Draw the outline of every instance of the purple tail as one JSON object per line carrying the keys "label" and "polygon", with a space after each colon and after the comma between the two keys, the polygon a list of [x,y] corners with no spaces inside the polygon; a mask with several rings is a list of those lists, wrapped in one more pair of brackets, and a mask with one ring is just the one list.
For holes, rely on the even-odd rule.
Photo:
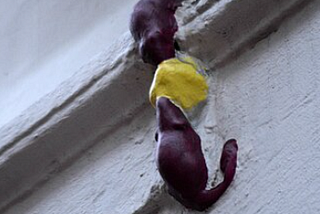
{"label": "purple tail", "polygon": [[213,188],[209,190],[203,190],[198,196],[195,203],[193,208],[199,211],[202,211],[206,209],[218,200],[223,194],[227,189],[231,183],[235,175],[237,163],[237,154],[238,148],[237,143],[235,139],[230,139],[225,143],[221,157],[220,162],[220,167],[222,171],[224,174],[224,180],[214,188]]}

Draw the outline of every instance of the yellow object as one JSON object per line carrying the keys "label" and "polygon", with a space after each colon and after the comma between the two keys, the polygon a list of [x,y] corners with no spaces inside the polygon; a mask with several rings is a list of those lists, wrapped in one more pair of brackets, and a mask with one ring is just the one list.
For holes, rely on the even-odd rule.
{"label": "yellow object", "polygon": [[181,59],[174,58],[164,61],[158,65],[153,82],[150,89],[149,96],[150,101],[154,107],[158,97],[166,97],[173,101],[174,103],[187,110],[192,108],[200,102],[206,99],[208,91],[208,86],[205,77],[196,71],[201,69],[194,60],[190,57],[185,57]]}

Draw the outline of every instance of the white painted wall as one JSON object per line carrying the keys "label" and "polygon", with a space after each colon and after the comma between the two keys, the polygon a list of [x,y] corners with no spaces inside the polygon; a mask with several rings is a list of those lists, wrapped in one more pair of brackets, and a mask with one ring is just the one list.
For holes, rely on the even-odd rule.
{"label": "white painted wall", "polygon": [[[259,213],[268,214],[273,213],[316,214],[320,212],[320,169],[319,165],[320,159],[319,147],[320,133],[320,96],[320,74],[318,70],[320,66],[320,24],[320,1],[313,1],[304,9],[281,25],[280,29],[230,64],[210,75],[210,96],[206,104],[193,121],[203,141],[203,148],[212,179],[217,172],[219,156],[224,139],[234,137],[238,139],[239,147],[238,171],[235,180],[229,190],[207,213],[230,213],[248,214]],[[65,213],[76,214],[80,213],[97,214],[124,214],[129,213],[142,214],[157,213],[161,214],[184,213],[197,213],[185,209],[169,197],[156,170],[153,156],[155,146],[153,138],[155,129],[154,110],[148,105],[129,123],[124,124],[82,155],[79,160],[47,183],[25,200],[15,205],[4,214],[32,214],[41,213],[58,214]]]}
{"label": "white painted wall", "polygon": [[14,118],[21,114],[25,109],[56,88],[65,80],[69,78],[94,56],[102,51],[106,49],[118,39],[128,28],[129,12],[138,0],[127,0],[125,4],[118,4],[118,0],[108,0],[104,1],[96,0],[76,0],[54,1],[22,0],[1,0],[0,5],[0,93],[0,127],[4,125]]}
{"label": "white painted wall", "polygon": [[235,62],[218,72],[217,77],[217,87],[213,93],[217,95],[216,108],[220,133],[224,136],[230,137],[234,136],[239,139],[240,151],[239,170],[233,187],[212,213],[293,213],[297,214],[306,213],[316,214],[320,212],[320,151],[320,95],[320,13],[320,1],[313,1],[308,7],[282,25],[278,31],[256,45],[254,49],[245,54]]}

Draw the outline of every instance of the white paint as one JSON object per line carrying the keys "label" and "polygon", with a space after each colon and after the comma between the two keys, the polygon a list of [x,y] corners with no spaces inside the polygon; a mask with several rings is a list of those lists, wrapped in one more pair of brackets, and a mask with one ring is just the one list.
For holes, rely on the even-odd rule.
{"label": "white paint", "polygon": [[320,13],[320,1],[313,1],[308,7],[280,27],[279,31],[256,45],[254,49],[243,56],[238,60],[217,73],[217,88],[215,92],[218,96],[216,110],[221,113],[217,114],[221,132],[223,136],[234,136],[239,139],[240,151],[239,169],[232,192],[221,201],[213,213],[224,213],[226,209],[231,213],[310,213],[315,214],[320,212],[320,168],[319,164],[320,158],[320,123],[318,119],[320,115],[320,75],[319,71],[320,65]]}
{"label": "white paint", "polygon": [[[282,24],[279,30],[258,44],[235,61],[213,73],[210,80],[211,90],[210,96],[205,106],[196,112],[193,121],[203,142],[203,148],[212,180],[218,165],[219,156],[224,139],[234,137],[238,139],[239,147],[238,171],[235,180],[229,190],[207,213],[241,213],[245,214],[258,213],[306,213],[315,214],[320,212],[319,196],[320,191],[319,166],[320,157],[319,152],[320,112],[318,107],[320,103],[319,93],[320,77],[318,70],[320,63],[319,53],[320,47],[319,28],[320,30],[320,1],[314,1],[302,11]],[[134,120],[123,123],[113,132],[106,132],[106,136],[96,145],[87,151],[75,163],[52,179],[28,198],[5,212],[5,214],[64,213],[116,214],[131,213],[140,214],[157,213],[161,214],[184,213],[199,213],[186,210],[175,201],[170,198],[163,188],[163,184],[156,170],[153,156],[154,146],[153,136],[155,127],[154,111],[149,105],[143,105],[139,114],[135,114]],[[118,75],[116,69],[114,78],[107,79],[94,86],[99,88],[113,81],[127,86],[132,78],[126,79],[125,71]],[[144,86],[138,87],[134,86],[126,91],[132,95],[122,99],[138,97],[144,92]],[[128,75],[138,72],[143,64],[132,64],[130,56],[123,65],[130,67]],[[195,34],[185,41],[194,44],[195,40],[204,35],[210,35],[210,31],[202,31],[199,35]],[[212,43],[213,47],[221,48],[220,43]],[[76,110],[76,116],[81,116],[82,111]],[[216,53],[208,48],[202,51]],[[123,96],[124,90],[116,89]],[[205,37],[204,41],[210,41],[210,37]],[[196,50],[195,46],[190,45],[191,50]],[[117,111],[109,111],[110,116]],[[112,92],[107,95],[112,99]],[[143,81],[136,85],[144,85]],[[122,107],[118,112],[124,112]],[[211,59],[208,55],[205,60]],[[104,106],[97,105],[98,109]],[[148,71],[148,66],[143,72]],[[212,36],[215,32],[213,27]]]}
{"label": "white paint", "polygon": [[126,4],[118,4],[118,0],[109,0],[105,1],[95,0],[90,1],[86,0],[74,1],[76,0],[54,1],[19,0],[15,1],[5,0],[0,2],[0,46],[1,50],[0,57],[0,127],[19,115],[28,107],[56,88],[64,81],[69,78],[95,55],[106,49],[120,37],[128,28],[129,13],[132,9],[137,0],[126,1]]}

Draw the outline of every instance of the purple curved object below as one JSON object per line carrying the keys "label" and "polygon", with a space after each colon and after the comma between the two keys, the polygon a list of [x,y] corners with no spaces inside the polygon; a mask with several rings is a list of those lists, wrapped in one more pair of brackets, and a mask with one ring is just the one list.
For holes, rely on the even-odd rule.
{"label": "purple curved object below", "polygon": [[140,0],[135,6],[133,12],[131,16],[130,25],[130,30],[135,40],[139,45],[139,53],[142,58],[144,62],[156,65],[160,64],[163,61],[175,57],[174,40],[174,33],[178,30],[178,26],[174,15],[176,10],[181,4],[182,0]]}
{"label": "purple curved object below", "polygon": [[168,187],[169,193],[177,200],[187,208],[203,211],[217,201],[226,190],[232,181],[235,175],[237,160],[237,153],[238,147],[235,139],[228,140],[224,145],[220,161],[220,166],[221,170],[224,174],[224,180],[214,188],[206,190],[208,175],[207,169],[201,146],[201,139],[191,126],[183,112],[168,99],[164,97],[159,97],[156,104],[157,114],[157,123],[158,129],[156,137],[157,142],[156,159],[158,169],[161,175]]}

